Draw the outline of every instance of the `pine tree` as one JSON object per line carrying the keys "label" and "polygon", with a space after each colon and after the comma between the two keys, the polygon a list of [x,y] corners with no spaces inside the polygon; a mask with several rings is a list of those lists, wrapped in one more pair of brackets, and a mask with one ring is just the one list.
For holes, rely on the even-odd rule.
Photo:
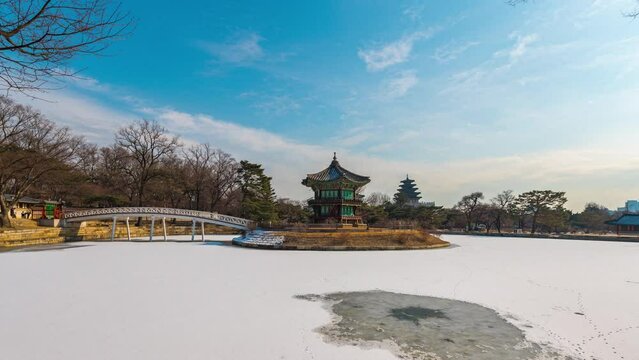
{"label": "pine tree", "polygon": [[272,178],[265,175],[264,170],[260,164],[256,164],[243,160],[240,164],[238,171],[238,182],[242,196],[240,211],[242,216],[260,223],[273,221],[277,220],[277,211],[275,199],[275,193],[272,187],[271,182]]}

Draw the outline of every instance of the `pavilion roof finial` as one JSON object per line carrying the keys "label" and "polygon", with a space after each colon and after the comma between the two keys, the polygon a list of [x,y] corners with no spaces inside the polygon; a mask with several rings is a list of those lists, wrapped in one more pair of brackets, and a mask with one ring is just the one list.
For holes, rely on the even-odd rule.
{"label": "pavilion roof finial", "polygon": [[334,152],[333,161],[336,161],[337,160],[336,153],[337,152]]}

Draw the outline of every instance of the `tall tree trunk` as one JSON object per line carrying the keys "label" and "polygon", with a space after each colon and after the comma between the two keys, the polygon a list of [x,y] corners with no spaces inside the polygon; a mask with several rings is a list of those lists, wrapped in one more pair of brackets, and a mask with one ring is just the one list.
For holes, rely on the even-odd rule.
{"label": "tall tree trunk", "polygon": [[0,220],[2,222],[1,226],[4,227],[13,227],[13,225],[10,214],[10,207],[6,202],[3,195],[0,195],[0,211],[1,215]]}
{"label": "tall tree trunk", "polygon": [[537,213],[533,214],[531,229],[531,234],[535,234],[537,225]]}
{"label": "tall tree trunk", "polygon": [[[143,198],[144,186],[142,183],[139,187],[138,194],[138,207],[142,207],[143,202]],[[142,221],[142,217],[138,217],[136,224],[137,227],[141,226]]]}

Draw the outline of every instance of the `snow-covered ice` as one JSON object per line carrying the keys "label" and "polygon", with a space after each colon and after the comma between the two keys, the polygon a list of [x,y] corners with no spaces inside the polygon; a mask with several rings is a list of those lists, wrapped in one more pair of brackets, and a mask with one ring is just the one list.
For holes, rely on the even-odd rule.
{"label": "snow-covered ice", "polygon": [[296,299],[294,295],[374,290],[448,298],[472,302],[494,309],[522,330],[531,341],[548,344],[583,359],[639,359],[639,244],[586,241],[445,236],[457,246],[446,249],[410,251],[338,252],[273,251],[185,242],[117,242],[77,243],[84,246],[58,250],[0,253],[0,360],[50,359],[78,360],[99,359],[395,359],[389,351],[328,343],[314,330],[331,322],[331,314],[318,303]]}

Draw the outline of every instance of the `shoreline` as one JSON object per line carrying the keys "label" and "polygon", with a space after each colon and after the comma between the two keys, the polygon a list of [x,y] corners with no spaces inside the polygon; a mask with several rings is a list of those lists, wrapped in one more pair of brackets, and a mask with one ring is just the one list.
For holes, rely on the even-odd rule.
{"label": "shoreline", "polygon": [[548,239],[571,240],[600,241],[611,242],[618,242],[639,243],[639,237],[623,236],[590,235],[588,234],[575,235],[565,234],[533,234],[525,233],[521,234],[515,233],[494,233],[472,232],[464,232],[440,230],[434,230],[430,233],[437,235],[454,235],[475,236],[492,237],[505,238],[509,237],[514,238],[527,238]]}

